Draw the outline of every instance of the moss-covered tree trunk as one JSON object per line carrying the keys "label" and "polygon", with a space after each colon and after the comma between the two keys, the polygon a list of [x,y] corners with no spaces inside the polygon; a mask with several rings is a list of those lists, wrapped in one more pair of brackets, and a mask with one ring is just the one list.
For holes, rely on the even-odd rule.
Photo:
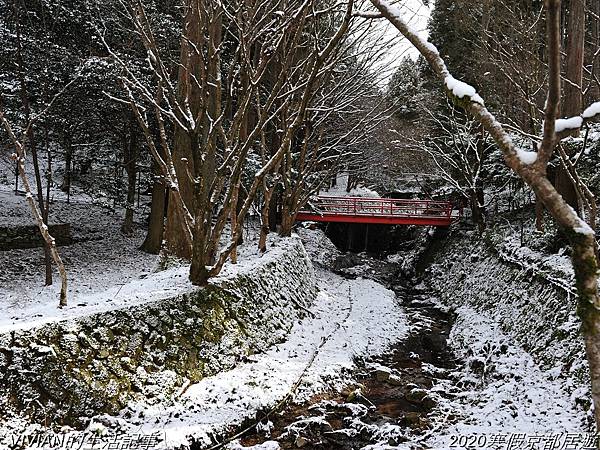
{"label": "moss-covered tree trunk", "polygon": [[[194,212],[194,190],[193,181],[188,174],[194,174],[196,161],[194,155],[199,153],[197,147],[197,141],[194,137],[194,133],[175,124],[174,130],[173,163],[177,179],[178,191],[169,190],[169,195],[164,236],[166,249],[169,254],[185,259],[191,259],[192,251],[187,234],[181,231],[186,227],[184,218],[174,196],[180,194],[181,200],[190,212]],[[200,71],[201,57],[195,47],[201,38],[200,6],[197,1],[187,0],[181,44],[177,86],[178,96],[182,102],[188,104],[192,113],[197,114],[202,102],[202,96],[199,85],[193,78]]]}
{"label": "moss-covered tree trunk", "polygon": [[591,379],[592,397],[595,407],[595,420],[598,427],[600,423],[600,377],[600,297],[598,291],[598,262],[595,250],[596,242],[593,235],[583,235],[576,234],[572,236],[573,255],[572,259],[576,278],[578,297],[578,314],[582,323],[581,327],[584,338],[587,359],[589,366]]}

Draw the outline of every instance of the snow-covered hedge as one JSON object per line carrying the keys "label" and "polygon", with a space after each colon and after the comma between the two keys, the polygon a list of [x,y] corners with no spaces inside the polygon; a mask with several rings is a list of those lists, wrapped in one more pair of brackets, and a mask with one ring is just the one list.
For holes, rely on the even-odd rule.
{"label": "snow-covered hedge", "polygon": [[439,292],[440,298],[446,305],[456,308],[463,306],[472,307],[485,318],[500,325],[503,332],[530,353],[542,368],[551,371],[553,378],[562,379],[566,391],[585,403],[588,376],[582,339],[579,330],[579,321],[576,315],[576,296],[567,256],[551,256],[539,254],[508,239],[498,243],[486,238],[480,239],[473,233],[462,234],[454,233],[444,243],[435,256],[436,263],[428,269],[428,283]]}
{"label": "snow-covered hedge", "polygon": [[115,413],[137,396],[149,398],[162,396],[204,377],[232,367],[249,355],[265,350],[274,343],[282,341],[296,321],[304,315],[305,309],[314,299],[317,292],[313,268],[298,237],[282,240],[262,258],[219,278],[207,287],[185,290],[167,298],[63,320],[54,321],[34,328],[17,328],[0,335],[0,375],[3,380],[0,405],[22,414],[29,414],[33,420],[56,423],[78,424],[80,418],[104,412]]}

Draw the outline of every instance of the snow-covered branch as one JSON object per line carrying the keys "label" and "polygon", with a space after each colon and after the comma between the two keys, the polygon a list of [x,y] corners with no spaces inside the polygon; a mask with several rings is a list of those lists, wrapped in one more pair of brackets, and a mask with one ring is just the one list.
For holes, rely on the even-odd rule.
{"label": "snow-covered branch", "polygon": [[555,132],[558,139],[562,139],[565,137],[570,136],[574,131],[578,131],[587,123],[598,121],[600,118],[600,102],[594,102],[583,111],[581,115],[562,119],[557,119],[555,123]]}
{"label": "snow-covered branch", "polygon": [[[582,322],[592,382],[592,394],[595,406],[596,425],[600,427],[600,332],[600,295],[598,289],[598,262],[595,235],[591,227],[583,221],[553,186],[546,174],[546,166],[557,141],[556,120],[560,98],[560,65],[561,49],[560,20],[561,0],[546,0],[547,36],[549,57],[549,85],[545,116],[544,136],[537,155],[517,149],[507,132],[483,104],[473,98],[475,91],[458,91],[465,94],[461,99],[453,92],[447,92],[454,102],[468,112],[483,125],[501,150],[506,162],[535,192],[537,196],[565,232],[573,247],[573,265],[577,280],[579,299],[578,309]],[[399,10],[384,0],[371,0],[372,4],[418,49],[440,80],[446,83],[449,73],[444,61],[435,47],[408,26]],[[588,114],[596,113],[596,106]]]}

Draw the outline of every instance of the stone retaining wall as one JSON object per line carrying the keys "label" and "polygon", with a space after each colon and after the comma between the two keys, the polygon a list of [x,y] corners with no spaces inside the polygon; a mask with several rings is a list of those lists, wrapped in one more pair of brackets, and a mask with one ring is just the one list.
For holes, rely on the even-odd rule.
{"label": "stone retaining wall", "polygon": [[208,287],[195,289],[172,298],[48,324],[37,328],[0,334],[0,397],[0,407],[4,403],[20,413],[30,413],[32,420],[77,425],[81,423],[80,418],[101,413],[115,413],[124,407],[127,401],[138,396],[150,398],[170,393],[182,386],[186,380],[194,381],[230,368],[247,356],[264,350],[273,344],[283,340],[294,323],[301,317],[316,295],[316,288],[313,269],[299,238],[293,238],[280,242],[285,248],[250,269],[241,270],[239,274],[218,279]]}
{"label": "stone retaining wall", "polygon": [[568,265],[561,266],[551,261],[554,255],[547,255],[547,260],[524,247],[493,243],[472,233],[455,233],[443,241],[435,254],[435,263],[427,271],[427,283],[439,293],[441,300],[450,307],[457,307],[463,305],[471,306],[485,317],[500,324],[504,333],[512,338],[531,354],[539,365],[546,369],[553,369],[555,375],[566,380],[565,385],[568,391],[587,389],[588,372],[576,308],[577,297]]}
{"label": "stone retaining wall", "polygon": [[[0,226],[0,250],[24,249],[41,247],[45,244],[36,224],[29,226]],[[49,231],[56,241],[59,246],[72,244],[72,237],[70,224],[53,224],[49,226]]]}

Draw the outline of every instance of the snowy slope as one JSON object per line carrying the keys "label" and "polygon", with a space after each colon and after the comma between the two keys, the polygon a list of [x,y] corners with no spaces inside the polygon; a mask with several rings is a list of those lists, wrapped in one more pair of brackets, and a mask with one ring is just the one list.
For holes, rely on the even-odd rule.
{"label": "snowy slope", "polygon": [[321,270],[318,274],[321,291],[311,310],[313,317],[308,317],[292,329],[288,340],[230,371],[206,378],[191,386],[177,398],[168,399],[157,405],[133,404],[118,418],[98,418],[103,422],[112,424],[126,430],[165,431],[168,446],[189,444],[192,439],[208,445],[212,436],[241,425],[248,419],[254,418],[257,412],[274,406],[287,395],[306,369],[302,382],[295,396],[296,400],[306,399],[316,392],[343,386],[348,382],[355,357],[379,353],[406,333],[407,327],[402,308],[397,304],[394,294],[377,283],[365,279],[347,280]]}
{"label": "snowy slope", "polygon": [[557,372],[541,370],[528,353],[512,342],[502,331],[498,323],[468,307],[461,307],[456,310],[458,316],[450,336],[450,344],[457,355],[464,363],[450,378],[434,388],[439,394],[439,407],[431,416],[436,426],[427,433],[427,443],[436,449],[448,449],[452,441],[451,436],[483,434],[490,438],[492,434],[523,433],[529,434],[578,433],[587,431],[585,413],[577,409],[573,398],[565,393]]}
{"label": "snowy slope", "polygon": [[344,197],[348,196],[353,197],[366,197],[377,198],[381,196],[378,193],[362,185],[352,189],[348,193],[346,190],[348,179],[348,173],[339,173],[336,179],[336,186],[330,187],[326,189],[322,189],[319,193],[319,195],[326,196],[335,196]]}
{"label": "snowy slope", "polygon": [[[120,297],[127,282],[149,276],[157,266],[157,256],[145,253],[139,249],[146,235],[143,227],[136,223],[133,235],[124,235],[120,230],[124,213],[122,209],[110,210],[80,195],[72,197],[70,205],[63,200],[58,200],[51,204],[50,223],[70,223],[74,241],[72,245],[60,247],[59,252],[67,270],[69,282],[69,306],[90,305],[102,300],[92,296],[106,291],[105,300],[111,300],[113,296]],[[54,267],[54,286],[44,287],[44,267],[43,250],[39,248],[0,251],[0,327],[13,322],[13,317],[40,317],[56,314],[60,286],[58,274]],[[8,186],[0,184],[0,223],[4,225],[18,224],[23,225],[34,224],[31,213],[23,196],[15,196]]]}
{"label": "snowy slope", "polygon": [[[16,329],[31,328],[52,321],[78,317],[108,310],[112,310],[131,305],[152,302],[188,292],[195,288],[188,279],[189,264],[157,272],[142,272],[140,277],[119,284],[113,277],[113,286],[95,291],[78,293],[77,289],[77,281],[75,281],[69,306],[62,309],[57,308],[57,294],[59,286],[51,286],[42,290],[39,295],[25,304],[10,301],[10,294],[18,296],[19,292],[8,294],[4,301],[0,301],[0,333]],[[226,264],[221,274],[213,279],[215,283],[242,273],[247,273],[277,258],[289,249],[285,240],[275,235],[269,235],[268,251],[261,255],[251,242],[239,249],[239,261],[238,265]],[[157,256],[151,255],[152,260]]]}

